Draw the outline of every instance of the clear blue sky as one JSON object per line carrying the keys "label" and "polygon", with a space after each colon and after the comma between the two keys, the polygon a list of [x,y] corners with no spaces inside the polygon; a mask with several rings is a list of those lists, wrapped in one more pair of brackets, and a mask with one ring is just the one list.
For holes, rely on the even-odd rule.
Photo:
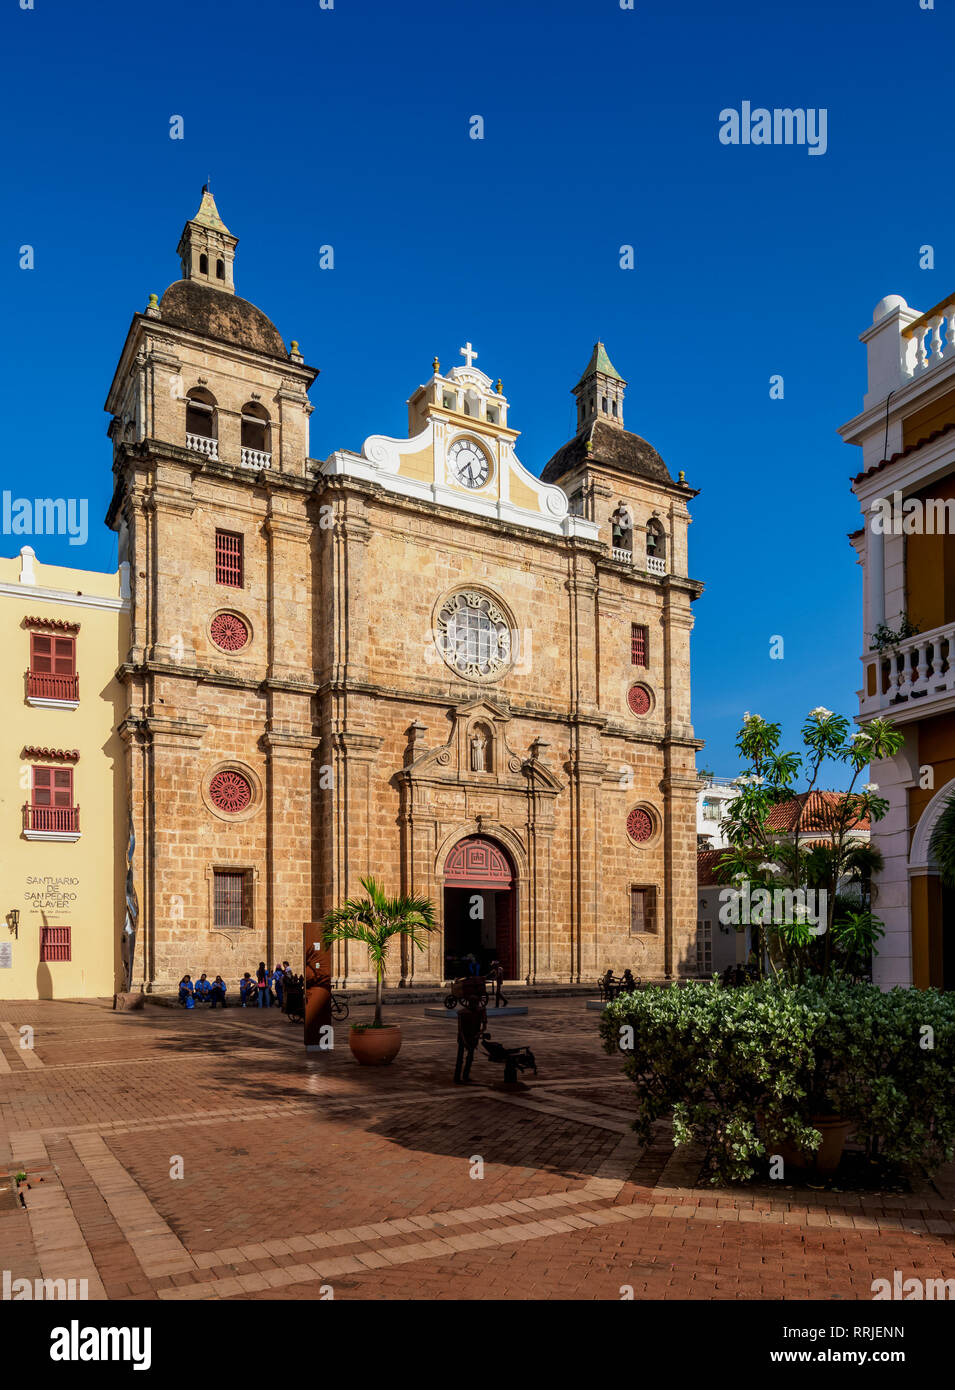
{"label": "clear blue sky", "polygon": [[[950,0],[924,12],[916,0],[648,3],[623,12],[614,0],[484,0],[482,4],[341,0],[325,11],[317,1],[99,0],[93,5],[37,0],[31,12],[8,0],[0,24],[6,57],[2,374],[5,430],[2,487],[29,494],[89,497],[90,543],[38,540],[40,559],[100,569],[115,564],[115,538],[101,525],[112,483],[103,402],[131,315],[178,276],[177,239],[208,174],[223,218],[238,237],[237,291],[262,307],[323,373],[313,390],[312,454],[359,445],[370,432],[405,433],[405,402],[438,355],[447,367],[470,338],[486,371],[503,378],[522,461],[535,473],[574,431],[572,388],[598,335],[629,385],[625,420],[696,486],[690,572],[706,582],[693,639],[695,726],[708,745],[698,762],[723,773],[737,769],[733,738],[744,709],[782,720],[790,742],[812,704],[855,713],[861,639],[860,576],[845,535],[860,523],[847,480],[860,461],[834,430],[862,407],[864,352],[856,340],[881,296],[895,291],[924,310],[955,287],[948,75],[955,31]],[[746,101],[762,106],[827,108],[828,151],[720,144],[718,112]],[[919,246],[934,244],[936,270],[919,269]],[[334,245],[335,271],[318,269],[319,246]],[[618,248],[635,247],[636,270],[618,269]],[[35,270],[18,269],[20,245],[35,246]],[[769,377],[784,376],[785,400],[770,401]],[[785,637],[785,660],[769,660],[770,637]],[[472,114],[486,120],[484,141],[468,138]],[[185,139],[169,139],[171,116],[183,116]],[[15,554],[21,539],[0,535],[0,554]]]}

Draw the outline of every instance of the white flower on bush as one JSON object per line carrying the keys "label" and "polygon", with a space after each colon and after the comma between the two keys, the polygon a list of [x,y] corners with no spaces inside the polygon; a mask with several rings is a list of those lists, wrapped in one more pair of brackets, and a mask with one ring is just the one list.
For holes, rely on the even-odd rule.
{"label": "white flower on bush", "polygon": [[810,711],[809,718],[821,721],[832,717],[833,711],[820,706]]}
{"label": "white flower on bush", "polygon": [[774,863],[768,861],[758,864],[758,869],[763,872],[768,872],[777,875],[782,872],[781,867]]}
{"label": "white flower on bush", "polygon": [[866,793],[876,793],[879,789],[879,784],[873,782],[869,782],[863,786],[862,790]]}

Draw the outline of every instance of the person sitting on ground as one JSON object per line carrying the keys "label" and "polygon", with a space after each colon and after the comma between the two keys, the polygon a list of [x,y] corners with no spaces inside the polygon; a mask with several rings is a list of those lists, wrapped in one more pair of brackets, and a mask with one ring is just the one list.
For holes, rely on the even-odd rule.
{"label": "person sitting on ground", "polygon": [[239,983],[241,1007],[247,1007],[250,996],[255,989],[255,982],[252,977],[250,972],[245,972]]}
{"label": "person sitting on ground", "polygon": [[269,973],[264,961],[260,961],[256,974],[256,984],[258,996],[258,1008],[271,1007],[270,979]]}
{"label": "person sitting on ground", "polygon": [[226,985],[220,974],[217,974],[211,985],[210,996],[210,1004],[213,1009],[220,1003],[224,1009],[226,1006]]}
{"label": "person sitting on ground", "polygon": [[195,988],[196,1001],[199,1003],[208,1003],[211,995],[211,983],[204,972],[196,983]]}
{"label": "person sitting on ground", "polygon": [[189,973],[186,973],[179,983],[179,1003],[188,1008],[193,1008],[195,1002],[194,998],[195,988]]}

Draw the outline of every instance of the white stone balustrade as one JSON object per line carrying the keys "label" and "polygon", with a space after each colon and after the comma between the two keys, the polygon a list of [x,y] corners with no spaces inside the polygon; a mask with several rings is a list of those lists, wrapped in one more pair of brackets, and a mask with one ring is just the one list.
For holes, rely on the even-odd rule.
{"label": "white stone balustrade", "polygon": [[[913,340],[917,348],[912,373],[917,376],[943,360],[949,360],[955,353],[955,298],[937,306],[917,319],[902,331],[903,338]],[[946,333],[942,333],[942,324],[946,324]]]}
{"label": "white stone balustrade", "polygon": [[955,623],[948,624],[907,639],[893,649],[882,654],[871,652],[863,660],[865,669],[875,663],[877,691],[870,696],[864,689],[859,710],[864,716],[897,710],[906,703],[918,707],[920,714],[955,694]]}
{"label": "white stone balustrade", "polygon": [[218,460],[218,442],[216,438],[187,433],[186,438],[186,447],[214,460]]}
{"label": "white stone balustrade", "polygon": [[271,452],[257,450],[247,447],[241,447],[241,462],[243,466],[259,469],[271,467]]}
{"label": "white stone balustrade", "polygon": [[649,556],[647,559],[646,565],[648,573],[658,575],[666,575],[667,571],[665,561],[660,558]]}
{"label": "white stone balustrade", "polygon": [[631,550],[624,549],[616,547],[612,547],[612,557],[614,560],[629,564],[632,560],[632,554]]}

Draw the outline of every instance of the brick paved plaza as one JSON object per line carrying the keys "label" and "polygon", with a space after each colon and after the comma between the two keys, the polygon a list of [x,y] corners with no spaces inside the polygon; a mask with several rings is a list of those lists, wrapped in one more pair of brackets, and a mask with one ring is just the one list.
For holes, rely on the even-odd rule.
{"label": "brick paved plaza", "polygon": [[[898,1271],[928,1279],[955,1275],[955,1170],[910,1195],[856,1197],[763,1189],[731,1192],[695,1188],[698,1164],[673,1147],[665,1130],[643,1151],[629,1129],[633,1098],[617,1061],[603,1054],[583,999],[529,999],[530,1015],[492,1023],[494,1037],[534,1047],[541,1073],[525,1093],[493,1089],[501,1071],[479,1058],[471,1088],[452,1085],[455,1024],[425,1017],[422,1005],[390,1006],[387,1017],[403,1026],[403,1052],[390,1068],[359,1068],[342,1033],[334,1054],[304,1054],[300,1030],[276,1011],[190,1012],[150,1006],[141,1014],[114,1014],[106,1001],[6,1003],[0,1007],[0,1175],[26,1169],[31,1183],[23,1210],[7,1191],[0,1209],[0,1264],[16,1278],[88,1279],[90,1299],[319,1299],[330,1286],[335,1299],[618,1299],[629,1284],[636,1299],[871,1299],[872,1280]],[[35,1029],[33,1051],[18,1046],[24,1023]],[[476,1156],[484,1160],[484,1178],[470,1177]],[[184,1176],[169,1176],[179,1156]],[[372,1016],[361,1004],[352,1020]]]}

